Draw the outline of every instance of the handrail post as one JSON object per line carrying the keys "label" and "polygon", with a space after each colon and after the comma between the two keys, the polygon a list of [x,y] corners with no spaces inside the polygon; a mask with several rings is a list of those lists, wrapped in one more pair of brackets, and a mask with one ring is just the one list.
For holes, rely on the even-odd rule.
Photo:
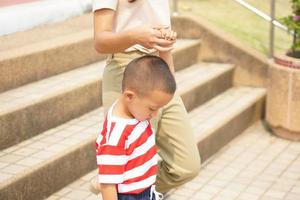
{"label": "handrail post", "polygon": [[177,0],[173,0],[172,3],[173,10],[172,11],[172,16],[178,16],[178,7]]}
{"label": "handrail post", "polygon": [[269,58],[272,58],[274,54],[274,27],[275,11],[275,0],[271,0],[270,9],[270,18],[271,16],[270,25],[269,42]]}

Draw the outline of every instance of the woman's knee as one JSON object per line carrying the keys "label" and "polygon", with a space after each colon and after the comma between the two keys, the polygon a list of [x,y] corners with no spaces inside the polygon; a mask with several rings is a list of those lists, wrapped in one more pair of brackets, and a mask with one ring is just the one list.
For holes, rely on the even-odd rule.
{"label": "woman's knee", "polygon": [[187,179],[191,179],[195,177],[199,174],[201,168],[200,161],[199,162],[195,162],[191,165],[190,166],[186,166],[186,170],[185,168],[186,174],[183,175],[183,179],[185,176]]}
{"label": "woman's knee", "polygon": [[180,182],[186,182],[192,179],[198,175],[200,171],[201,167],[201,165],[200,158],[194,158],[196,159],[191,159],[189,160],[185,163],[179,164],[181,165],[174,166],[174,171],[176,175],[174,176],[177,181]]}

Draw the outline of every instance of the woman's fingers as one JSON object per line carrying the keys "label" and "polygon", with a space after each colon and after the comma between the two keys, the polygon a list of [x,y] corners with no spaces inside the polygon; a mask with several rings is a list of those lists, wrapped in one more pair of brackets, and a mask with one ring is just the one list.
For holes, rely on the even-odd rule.
{"label": "woman's fingers", "polygon": [[162,34],[160,30],[161,29],[157,29],[153,28],[152,31],[153,36],[157,37],[158,38],[163,38],[161,37],[162,35]]}

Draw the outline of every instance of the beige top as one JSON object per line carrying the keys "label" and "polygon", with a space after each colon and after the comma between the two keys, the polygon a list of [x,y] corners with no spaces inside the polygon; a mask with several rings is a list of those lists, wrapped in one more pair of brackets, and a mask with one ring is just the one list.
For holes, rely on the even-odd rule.
{"label": "beige top", "polygon": [[[129,3],[128,0],[94,0],[93,11],[104,8],[108,8],[116,11],[116,16],[114,22],[113,31],[117,33],[120,32],[125,31],[131,28],[141,25],[148,25],[154,28],[166,28],[170,27],[171,22],[170,24],[169,0],[137,0],[133,3]],[[140,45],[135,45],[124,51],[127,52],[137,50],[147,53],[153,52],[153,49],[148,49]]]}

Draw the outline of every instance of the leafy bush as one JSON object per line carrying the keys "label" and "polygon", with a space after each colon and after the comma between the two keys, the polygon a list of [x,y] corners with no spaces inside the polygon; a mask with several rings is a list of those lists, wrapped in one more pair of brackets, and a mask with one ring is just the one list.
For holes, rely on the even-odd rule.
{"label": "leafy bush", "polygon": [[287,26],[289,32],[290,30],[293,34],[293,43],[291,47],[292,53],[295,54],[295,52],[300,50],[300,0],[291,0],[292,10],[292,14],[286,17],[280,19],[281,22]]}

